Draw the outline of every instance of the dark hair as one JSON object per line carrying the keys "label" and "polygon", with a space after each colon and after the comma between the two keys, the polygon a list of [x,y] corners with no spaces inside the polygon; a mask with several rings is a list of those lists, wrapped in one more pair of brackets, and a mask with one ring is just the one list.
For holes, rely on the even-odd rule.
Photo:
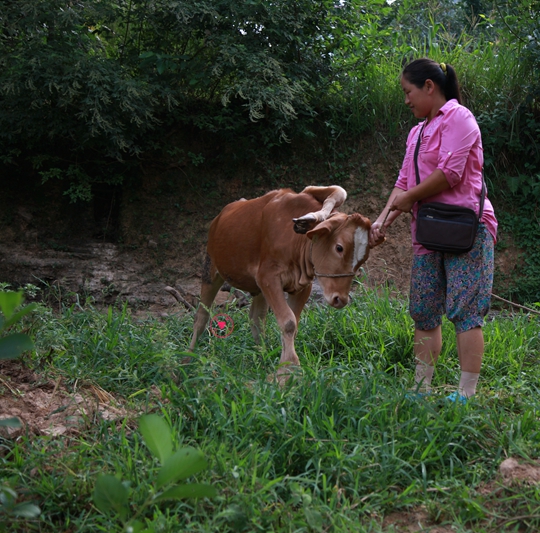
{"label": "dark hair", "polygon": [[447,100],[456,99],[461,105],[461,95],[456,73],[454,69],[451,65],[436,62],[427,58],[422,58],[413,61],[406,65],[402,72],[402,76],[410,83],[419,88],[423,87],[428,79],[432,80],[441,90]]}

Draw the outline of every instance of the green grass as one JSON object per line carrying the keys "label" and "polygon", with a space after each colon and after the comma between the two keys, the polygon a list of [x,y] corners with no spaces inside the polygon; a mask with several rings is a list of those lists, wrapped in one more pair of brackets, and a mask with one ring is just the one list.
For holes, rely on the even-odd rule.
{"label": "green grass", "polygon": [[[537,485],[502,486],[497,475],[499,463],[508,456],[530,460],[540,453],[538,356],[540,349],[540,325],[536,316],[495,314],[485,325],[486,355],[478,396],[465,407],[446,404],[443,397],[458,382],[459,370],[451,323],[443,324],[444,347],[434,382],[438,392],[426,401],[409,401],[404,394],[413,385],[412,324],[407,312],[407,302],[358,287],[351,305],[340,311],[312,305],[303,315],[296,346],[304,369],[283,388],[271,380],[279,354],[279,331],[270,315],[263,347],[255,346],[248,331],[247,310],[227,309],[235,323],[234,333],[225,340],[203,335],[192,365],[178,365],[189,340],[192,316],[134,319],[127,307],[102,313],[94,309],[69,308],[58,315],[43,307],[29,325],[37,350],[24,361],[49,377],[63,376],[69,387],[91,382],[114,395],[132,414],[117,423],[96,419],[71,437],[24,436],[15,440],[1,439],[0,476],[26,501],[37,503],[43,512],[37,520],[11,519],[8,531],[87,532],[120,530],[117,521],[98,512],[91,500],[97,475],[108,472],[130,482],[132,510],[136,511],[152,490],[150,480],[159,466],[148,451],[137,429],[137,416],[147,411],[161,414],[172,426],[179,445],[201,448],[210,465],[195,481],[215,486],[219,494],[217,498],[159,504],[143,517],[157,531],[231,532],[244,531],[307,532],[311,531],[370,532],[400,530],[382,526],[383,518],[392,512],[425,509],[432,521],[453,526],[456,531],[516,531],[518,525],[530,531],[540,528],[540,495]],[[155,386],[162,396],[147,394]],[[494,488],[482,491],[489,482]]]}

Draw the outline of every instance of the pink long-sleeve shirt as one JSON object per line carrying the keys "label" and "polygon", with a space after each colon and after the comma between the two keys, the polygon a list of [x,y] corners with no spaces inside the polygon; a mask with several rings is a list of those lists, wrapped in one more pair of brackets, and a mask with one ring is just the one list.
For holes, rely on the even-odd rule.
{"label": "pink long-sleeve shirt", "polygon": [[[420,181],[424,180],[438,168],[443,172],[451,188],[422,200],[422,202],[440,202],[472,208],[478,215],[482,184],[483,150],[480,130],[474,116],[468,109],[453,99],[445,103],[438,113],[424,128],[418,158]],[[414,161],[414,153],[423,122],[412,128],[408,136],[405,157],[395,186],[405,191],[417,185]],[[487,189],[481,221],[496,241],[497,234],[497,222],[492,204],[487,197]],[[416,241],[416,222],[418,202],[413,205],[411,228],[414,255],[432,253]]]}

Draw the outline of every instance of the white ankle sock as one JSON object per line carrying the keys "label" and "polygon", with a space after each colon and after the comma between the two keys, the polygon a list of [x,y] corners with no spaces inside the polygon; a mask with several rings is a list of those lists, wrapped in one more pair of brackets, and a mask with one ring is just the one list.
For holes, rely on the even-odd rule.
{"label": "white ankle sock", "polygon": [[415,371],[415,383],[420,386],[420,390],[429,391],[431,390],[431,384],[434,372],[434,366],[429,365],[419,360],[417,360]]}
{"label": "white ankle sock", "polygon": [[464,396],[468,398],[472,396],[476,393],[476,388],[479,378],[480,374],[462,371],[458,390],[459,394]]}

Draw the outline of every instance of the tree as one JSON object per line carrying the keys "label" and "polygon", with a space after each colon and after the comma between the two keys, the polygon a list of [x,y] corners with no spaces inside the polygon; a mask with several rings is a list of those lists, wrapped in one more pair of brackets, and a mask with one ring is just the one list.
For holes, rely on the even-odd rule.
{"label": "tree", "polygon": [[[89,199],[93,182],[120,183],[126,170],[125,162],[163,143],[163,129],[181,128],[253,139],[253,146],[267,146],[287,140],[296,130],[308,133],[308,120],[315,116],[331,81],[346,57],[367,58],[370,39],[375,37],[374,24],[384,10],[385,0],[334,2],[330,0],[297,0],[252,0],[244,3],[237,0],[88,0],[74,3],[66,0],[0,0],[0,141],[5,163],[22,154],[27,156],[45,180],[63,177],[70,183],[67,191],[73,199]],[[362,27],[370,28],[369,34],[362,34]]]}

